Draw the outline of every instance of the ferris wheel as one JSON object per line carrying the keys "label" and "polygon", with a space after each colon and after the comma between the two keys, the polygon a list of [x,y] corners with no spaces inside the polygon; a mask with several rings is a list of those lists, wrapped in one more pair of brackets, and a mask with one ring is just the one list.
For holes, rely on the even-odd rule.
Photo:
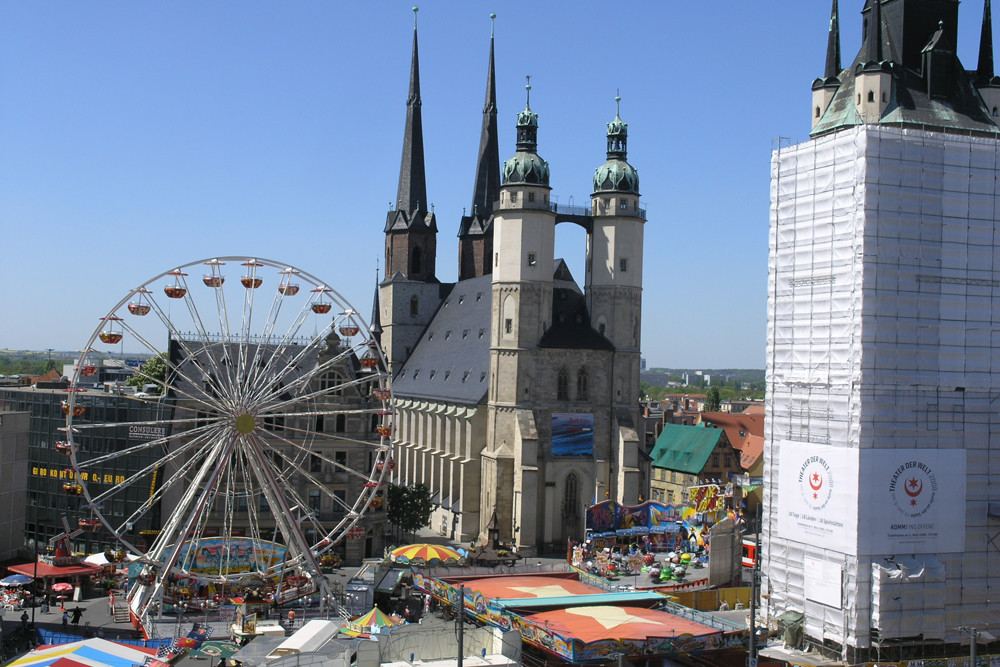
{"label": "ferris wheel", "polygon": [[[342,541],[365,531],[363,519],[383,509],[383,480],[392,466],[389,448],[392,430],[389,392],[383,354],[360,315],[328,284],[289,265],[251,257],[223,257],[184,265],[163,273],[134,288],[103,316],[81,352],[65,403],[66,439],[55,445],[70,461],[63,490],[79,499],[79,528],[108,531],[144,565],[132,594],[143,606],[162,597],[178,577],[197,585],[238,585],[242,581],[279,582],[296,572],[296,588],[306,593],[326,588],[319,562]],[[133,373],[142,381],[126,387],[113,379]]]}

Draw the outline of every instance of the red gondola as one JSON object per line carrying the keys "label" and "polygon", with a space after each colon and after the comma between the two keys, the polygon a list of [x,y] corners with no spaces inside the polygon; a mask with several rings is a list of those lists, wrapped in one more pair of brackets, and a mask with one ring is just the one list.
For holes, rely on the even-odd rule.
{"label": "red gondola", "polygon": [[72,483],[64,483],[62,486],[63,491],[68,495],[73,496],[79,496],[83,494],[83,488],[80,484]]}
{"label": "red gondola", "polygon": [[167,274],[175,277],[175,281],[173,285],[164,286],[164,292],[168,298],[175,298],[173,299],[183,298],[188,291],[180,279],[188,274],[176,269]]}
{"label": "red gondola", "polygon": [[96,519],[81,519],[77,522],[80,528],[88,531],[95,532],[99,530],[101,526],[101,522]]}
{"label": "red gondola", "polygon": [[149,305],[141,303],[133,303],[128,303],[128,309],[131,314],[139,316],[145,316],[150,312],[151,308]]}
{"label": "red gondola", "polygon": [[311,305],[311,308],[314,313],[321,314],[325,314],[329,313],[332,308],[332,305],[328,303],[318,302]]}
{"label": "red gondola", "polygon": [[255,289],[261,286],[263,279],[252,275],[249,275],[241,277],[241,282],[243,286],[249,289]]}
{"label": "red gondola", "polygon": [[372,499],[370,506],[373,509],[377,510],[382,508],[384,501],[382,497],[377,497]]}
{"label": "red gondola", "polygon": [[[82,405],[75,405],[73,408],[73,417],[80,417],[85,413],[86,407]],[[70,408],[68,403],[64,401],[62,403],[62,410],[64,414],[68,415],[70,411]]]}
{"label": "red gondola", "polygon": [[342,336],[349,337],[359,334],[360,329],[357,325],[349,324],[347,325],[342,325],[339,327],[339,331]]}
{"label": "red gondola", "polygon": [[81,369],[81,375],[88,377],[96,375],[98,372],[98,367],[94,366],[82,366]]}
{"label": "red gondola", "polygon": [[70,455],[72,451],[72,446],[70,442],[64,441],[59,441],[53,444],[57,451],[65,455]]}
{"label": "red gondola", "polygon": [[380,485],[377,482],[373,481],[369,481],[364,484],[364,488],[376,488]]}
{"label": "red gondola", "polygon": [[388,400],[391,396],[391,391],[388,389],[377,388],[372,390],[373,397],[377,400],[384,401]]}
{"label": "red gondola", "polygon": [[225,281],[225,276],[218,274],[211,275],[207,274],[203,276],[203,281],[206,286],[213,288],[217,288],[222,287]]}
{"label": "red gondola", "polygon": [[294,296],[299,292],[300,288],[299,284],[283,283],[278,284],[278,289],[280,293],[284,296]]}
{"label": "red gondola", "polygon": [[99,337],[102,342],[108,344],[116,344],[120,342],[123,338],[123,334],[118,332],[108,331],[100,332]]}
{"label": "red gondola", "polygon": [[392,432],[391,426],[380,425],[375,428],[380,436],[387,437],[391,436]]}
{"label": "red gondola", "polygon": [[379,359],[375,356],[364,355],[359,359],[360,363],[362,367],[367,368],[373,368],[378,365]]}

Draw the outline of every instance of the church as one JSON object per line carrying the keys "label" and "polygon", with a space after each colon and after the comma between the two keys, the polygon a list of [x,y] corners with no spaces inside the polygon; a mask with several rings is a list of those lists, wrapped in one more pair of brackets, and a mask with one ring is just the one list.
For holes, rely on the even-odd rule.
{"label": "church", "polygon": [[843,662],[898,661],[917,656],[943,655],[942,646],[1000,633],[997,592],[1000,582],[1000,493],[995,474],[1000,462],[1000,344],[995,327],[1000,315],[1000,243],[996,234],[1000,197],[1000,80],[994,74],[990,1],[985,0],[977,66],[967,70],[958,59],[958,0],[867,0],[861,8],[862,47],[851,64],[841,66],[838,5],[833,0],[825,69],[812,85],[811,138],[797,145],[781,145],[772,153],[764,491],[762,612],[770,621],[790,612],[803,616],[804,636],[811,646],[836,652]]}
{"label": "church", "polygon": [[[524,110],[517,114],[515,153],[501,165],[495,83],[494,39],[491,35],[483,121],[471,208],[458,222],[458,282],[444,284],[436,277],[438,220],[428,207],[424,167],[417,31],[415,23],[406,118],[397,199],[385,222],[385,273],[378,287],[371,325],[384,350],[391,378],[395,413],[393,484],[428,486],[435,507],[431,527],[440,534],[465,543],[483,538],[495,517],[502,538],[527,553],[583,538],[585,508],[596,500],[612,499],[635,505],[648,477],[648,459],[640,452],[639,381],[644,211],[640,206],[638,173],[627,161],[627,124],[617,115],[607,126],[607,155],[595,172],[590,207],[565,207],[550,200],[550,164],[539,155],[539,114],[531,109],[528,85]],[[586,235],[585,276],[574,277],[555,255],[555,226],[561,224],[578,225]]]}

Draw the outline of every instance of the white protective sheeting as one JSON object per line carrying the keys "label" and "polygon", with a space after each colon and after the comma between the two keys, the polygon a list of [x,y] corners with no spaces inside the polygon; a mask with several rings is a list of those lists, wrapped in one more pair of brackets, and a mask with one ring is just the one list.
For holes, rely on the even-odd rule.
{"label": "white protective sheeting", "polygon": [[912,637],[922,634],[925,639],[944,640],[946,635],[945,614],[946,584],[944,566],[934,557],[909,557],[895,556],[891,562],[872,563],[872,624],[879,629],[879,635],[882,640]]}
{"label": "white protective sheeting", "polygon": [[[872,631],[909,633],[902,614],[927,628],[926,637],[968,623],[1000,635],[1000,599],[990,599],[991,591],[1000,590],[1000,553],[988,538],[1000,532],[1000,520],[987,518],[987,505],[1000,503],[1000,490],[988,473],[1000,470],[1000,265],[998,142],[992,139],[877,126],[860,126],[775,151],[772,158],[767,361],[768,385],[765,444],[763,553],[762,568],[768,585],[765,612],[772,617],[786,610],[804,611],[806,635],[863,648],[871,645]],[[853,540],[855,551],[834,542],[808,541],[778,520],[787,502],[802,501],[801,484],[792,489],[777,468],[786,444],[852,450],[866,480],[866,463],[880,461],[878,450],[965,450],[933,461],[949,473],[938,481],[960,494],[941,521],[943,541],[912,546],[922,563],[934,560],[941,579],[919,578],[920,587],[937,586],[936,593],[906,598],[909,608],[893,609],[878,565],[895,554],[870,552],[897,542]],[[805,572],[806,557],[824,562],[843,576],[840,605],[831,604],[835,586],[817,588]],[[857,532],[866,534],[864,490],[858,487],[840,510],[858,517]],[[944,543],[952,553],[929,553]]]}

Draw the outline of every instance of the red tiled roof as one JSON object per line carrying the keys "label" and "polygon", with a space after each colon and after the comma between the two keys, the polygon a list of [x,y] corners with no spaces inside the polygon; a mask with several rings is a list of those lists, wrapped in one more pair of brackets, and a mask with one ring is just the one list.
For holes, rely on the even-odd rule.
{"label": "red tiled roof", "polygon": [[[741,466],[745,469],[749,469],[761,454],[763,449],[764,419],[763,415],[750,415],[743,413],[704,412],[701,421],[710,426],[723,429],[726,433],[731,445],[741,453]],[[760,438],[760,447],[752,446],[748,443],[755,438]]]}
{"label": "red tiled roof", "polygon": [[742,414],[751,415],[759,415],[763,416],[765,413],[765,408],[763,404],[756,404],[747,407]]}

